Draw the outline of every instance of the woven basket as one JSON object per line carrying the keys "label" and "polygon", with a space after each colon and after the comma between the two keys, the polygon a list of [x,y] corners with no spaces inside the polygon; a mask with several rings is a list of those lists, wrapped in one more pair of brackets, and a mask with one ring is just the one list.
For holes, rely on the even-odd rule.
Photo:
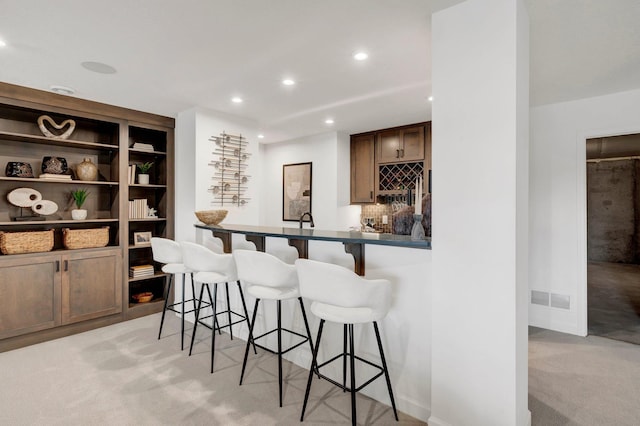
{"label": "woven basket", "polygon": [[54,229],[44,231],[12,232],[4,232],[0,231],[0,251],[4,254],[17,254],[43,252],[52,251],[54,244]]}
{"label": "woven basket", "polygon": [[95,248],[100,247],[105,247],[109,241],[109,228],[107,225],[106,227],[90,229],[75,229],[63,228],[63,243],[65,248],[70,249]]}
{"label": "woven basket", "polygon": [[209,210],[205,211],[196,211],[195,214],[198,219],[202,222],[208,225],[218,225],[226,216],[228,212],[227,210]]}

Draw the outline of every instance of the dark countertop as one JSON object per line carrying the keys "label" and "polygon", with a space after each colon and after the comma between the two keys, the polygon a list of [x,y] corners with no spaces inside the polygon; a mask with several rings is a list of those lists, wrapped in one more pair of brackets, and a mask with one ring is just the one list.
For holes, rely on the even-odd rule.
{"label": "dark countertop", "polygon": [[218,226],[199,224],[195,224],[197,228],[218,232],[225,232],[266,237],[276,237],[300,240],[309,240],[332,241],[360,244],[370,244],[412,248],[421,249],[431,249],[431,242],[430,238],[423,240],[415,241],[408,235],[399,235],[383,233],[368,233],[352,231],[339,231],[321,230],[313,228],[283,227],[275,227],[244,225],[236,225],[230,224],[222,226]]}

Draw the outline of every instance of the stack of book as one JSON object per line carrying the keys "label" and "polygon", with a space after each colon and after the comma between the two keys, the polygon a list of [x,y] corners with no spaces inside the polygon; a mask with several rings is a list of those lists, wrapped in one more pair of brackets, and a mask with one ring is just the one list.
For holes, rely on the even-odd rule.
{"label": "stack of book", "polygon": [[153,265],[140,265],[136,266],[131,266],[129,269],[129,276],[132,278],[136,278],[152,276],[154,275],[154,270]]}
{"label": "stack of book", "polygon": [[144,151],[148,151],[150,152],[154,151],[154,146],[151,144],[149,144],[137,142],[133,144],[132,148],[138,150]]}
{"label": "stack of book", "polygon": [[135,199],[129,201],[129,219],[144,219],[149,217],[149,208],[147,203],[147,199]]}
{"label": "stack of book", "polygon": [[40,180],[41,179],[60,180],[72,180],[72,175],[60,174],[43,173],[39,175]]}
{"label": "stack of book", "polygon": [[135,184],[136,166],[135,164],[132,164],[128,166],[128,184]]}

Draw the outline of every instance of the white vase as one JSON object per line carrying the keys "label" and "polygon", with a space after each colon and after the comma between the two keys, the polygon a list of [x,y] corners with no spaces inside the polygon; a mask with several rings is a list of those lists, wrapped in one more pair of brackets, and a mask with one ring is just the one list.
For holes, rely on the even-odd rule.
{"label": "white vase", "polygon": [[75,220],[83,220],[87,218],[87,210],[85,209],[72,209],[71,211],[72,219]]}
{"label": "white vase", "polygon": [[149,174],[139,174],[138,177],[138,183],[144,185],[148,185],[149,183]]}

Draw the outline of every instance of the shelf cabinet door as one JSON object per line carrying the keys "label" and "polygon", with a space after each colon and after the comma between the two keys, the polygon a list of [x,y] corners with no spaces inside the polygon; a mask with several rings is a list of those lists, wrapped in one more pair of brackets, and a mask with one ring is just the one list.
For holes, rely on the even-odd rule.
{"label": "shelf cabinet door", "polygon": [[86,251],[62,255],[62,324],[68,324],[118,313],[122,311],[122,271],[120,250],[106,250]]}
{"label": "shelf cabinet door", "polygon": [[6,256],[0,260],[0,339],[11,337],[54,327],[60,324],[60,267],[59,256],[32,256],[17,258]]}
{"label": "shelf cabinet door", "polygon": [[401,161],[400,152],[400,144],[401,142],[399,130],[387,130],[389,131],[377,132],[378,163],[394,162]]}
{"label": "shelf cabinet door", "polygon": [[377,162],[381,164],[386,163],[402,162],[421,161],[425,159],[425,139],[424,126],[418,126],[387,130],[383,131],[377,133],[377,151],[378,157]]}
{"label": "shelf cabinet door", "polygon": [[352,137],[350,150],[351,172],[351,186],[350,203],[370,203],[374,202],[375,192],[375,180],[374,176],[375,168],[374,158],[375,148],[375,141],[374,134],[369,134],[365,135],[360,135]]}
{"label": "shelf cabinet door", "polygon": [[422,126],[402,129],[400,132],[400,157],[403,162],[416,161],[421,161],[425,159],[425,140],[424,127]]}

